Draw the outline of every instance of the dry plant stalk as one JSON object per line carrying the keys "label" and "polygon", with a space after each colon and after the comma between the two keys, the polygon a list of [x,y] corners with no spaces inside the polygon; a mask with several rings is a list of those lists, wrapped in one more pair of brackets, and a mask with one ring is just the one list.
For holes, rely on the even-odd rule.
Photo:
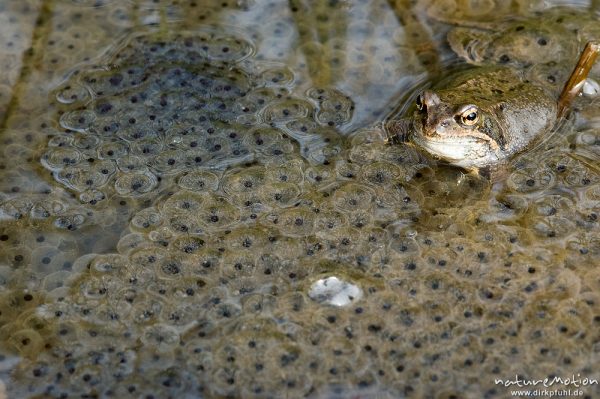
{"label": "dry plant stalk", "polygon": [[569,109],[574,99],[581,91],[586,79],[600,52],[600,43],[594,42],[588,42],[585,47],[579,59],[577,64],[564,87],[558,101],[559,117],[564,116]]}

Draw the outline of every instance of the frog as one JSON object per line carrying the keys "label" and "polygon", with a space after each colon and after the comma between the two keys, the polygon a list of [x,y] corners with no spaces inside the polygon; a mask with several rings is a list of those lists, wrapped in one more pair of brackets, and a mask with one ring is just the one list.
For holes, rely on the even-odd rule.
{"label": "frog", "polygon": [[493,25],[477,21],[474,26],[460,26],[450,30],[447,36],[448,44],[471,68],[450,73],[433,86],[418,95],[411,114],[405,119],[390,118],[386,123],[386,131],[392,141],[409,141],[436,159],[467,170],[484,174],[505,164],[514,156],[533,146],[560,121],[576,96],[581,90],[588,95],[598,95],[600,87],[592,78],[600,74],[600,64],[593,65],[588,58],[584,80],[570,81],[575,74],[578,53],[584,58],[584,46],[600,36],[600,27],[596,16],[572,8],[556,7],[534,13],[530,17],[518,16]]}
{"label": "frog", "polygon": [[484,172],[499,164],[527,148],[556,122],[558,115],[557,99],[551,90],[527,79],[526,75],[522,70],[504,66],[483,66],[456,71],[430,88],[421,92],[416,99],[412,116],[407,119],[389,119],[385,126],[389,137],[394,140],[409,141],[435,158],[470,171]]}

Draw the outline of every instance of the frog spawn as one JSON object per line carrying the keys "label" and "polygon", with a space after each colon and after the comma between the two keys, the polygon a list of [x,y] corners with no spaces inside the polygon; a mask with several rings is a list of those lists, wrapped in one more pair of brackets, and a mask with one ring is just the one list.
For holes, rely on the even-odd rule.
{"label": "frog spawn", "polygon": [[[575,65],[575,61],[587,42],[597,40],[600,34],[597,18],[594,14],[564,7],[554,7],[536,12],[524,11],[522,15],[508,19],[502,23],[483,24],[477,27],[477,23],[470,23],[468,18],[458,27],[451,30],[448,35],[448,41],[454,52],[469,63],[477,65],[499,64],[531,69],[528,73],[530,79],[552,90],[557,98]],[[597,79],[600,68],[595,64],[586,85],[585,95],[592,96],[596,94]]]}
{"label": "frog spawn", "polygon": [[[51,344],[53,349],[21,364],[14,374],[33,376],[40,393],[127,391],[142,394],[159,391],[257,397],[283,391],[291,395],[342,393],[385,389],[417,397],[448,389],[456,394],[466,389],[468,377],[479,375],[482,369],[494,375],[520,373],[524,364],[531,368],[553,356],[576,371],[590,373],[577,348],[591,344],[594,335],[585,332],[600,312],[593,290],[597,275],[592,265],[599,246],[594,235],[594,182],[580,187],[589,197],[586,211],[565,194],[534,201],[531,195],[547,189],[510,177],[507,191],[482,208],[481,188],[474,180],[450,186],[451,171],[427,169],[409,149],[384,145],[372,139],[379,131],[359,131],[342,159],[318,167],[319,176],[332,176],[328,182],[314,178],[315,167],[301,159],[277,166],[255,163],[222,171],[201,168],[176,176],[177,188],[134,215],[114,254],[86,255],[74,263],[65,284],[48,278],[49,295],[62,300],[41,306],[41,316],[52,331],[38,333],[42,340],[32,340],[19,322],[6,329],[10,343],[30,339],[37,347]],[[340,308],[318,303],[328,295],[311,297],[311,284],[332,280],[333,275],[362,291],[363,296]],[[552,171],[551,184],[572,184],[559,174],[579,167],[571,158],[550,152],[544,161]],[[522,333],[536,350],[513,364],[503,361],[505,346],[519,347]],[[412,367],[414,358],[434,362],[442,369],[453,368],[466,378],[452,383],[434,366],[427,373]],[[474,334],[455,334],[452,326],[468,323]],[[502,395],[491,381],[481,388],[491,396]],[[118,363],[119,383],[103,371]],[[557,259],[564,259],[578,272],[562,270]],[[73,348],[70,330],[86,343]],[[582,135],[579,146],[592,145],[596,142]],[[560,366],[547,366],[543,372],[562,373]],[[35,346],[16,347],[24,356]],[[503,214],[504,224],[486,222]],[[143,364],[144,376],[135,371],[134,364]],[[78,377],[56,382],[58,374]],[[578,344],[565,349],[565,338]],[[571,235],[576,225],[581,234]],[[143,350],[131,351],[141,343]]]}
{"label": "frog spawn", "polygon": [[[598,274],[593,265],[598,253],[594,217],[599,191],[594,176],[598,173],[583,160],[543,158],[547,177],[528,185],[529,177],[513,179],[506,191],[490,200],[477,180],[460,178],[450,170],[427,168],[409,148],[386,147],[359,132],[348,150],[342,148],[323,165],[310,164],[293,153],[291,168],[271,153],[264,162],[246,166],[244,161],[225,171],[205,168],[162,168],[161,180],[172,179],[158,199],[141,202],[149,207],[135,214],[117,247],[118,254],[90,255],[43,280],[43,290],[52,293],[46,302],[18,289],[3,296],[3,315],[23,315],[1,331],[11,350],[26,357],[11,376],[30,392],[50,396],[97,393],[118,396],[155,394],[262,397],[285,391],[289,396],[367,394],[387,389],[391,396],[458,396],[472,388],[471,380],[483,381],[477,394],[502,397],[505,393],[492,384],[493,376],[521,374],[525,365],[528,377],[539,378],[538,373],[566,375],[574,370],[595,378],[581,351],[592,347],[599,313]],[[333,275],[358,285],[366,295],[358,302],[341,310],[320,305],[307,296],[314,279]],[[286,120],[282,107],[270,107],[277,129],[311,123],[321,128],[313,119],[319,104],[298,94],[289,103],[298,119]],[[123,155],[111,142],[94,154],[117,165],[113,176],[136,168],[136,158]],[[549,187],[560,191],[578,180],[578,196],[538,201]],[[573,140],[581,150],[594,151],[594,139],[584,136]],[[559,228],[564,220],[574,221],[577,234],[566,234]],[[29,302],[44,319],[42,324],[29,316]],[[534,161],[524,162],[517,172],[535,170]],[[546,224],[558,233],[548,241],[538,239],[551,231]],[[208,211],[200,217],[192,211],[198,207]],[[413,366],[418,361],[432,366],[425,369]],[[467,325],[471,330],[466,335],[456,329]],[[149,191],[154,198],[159,186]]]}
{"label": "frog spawn", "polygon": [[[309,10],[299,3],[291,7],[284,3],[279,4],[247,1],[199,4],[195,2],[167,1],[158,5],[151,2],[138,3],[75,1],[59,1],[51,14],[44,18],[39,46],[45,50],[40,53],[41,76],[32,83],[32,88],[21,95],[25,100],[20,103],[20,109],[13,117],[11,125],[19,131],[11,140],[39,143],[46,142],[48,134],[56,135],[56,128],[49,129],[55,122],[56,104],[48,103],[46,95],[40,96],[36,88],[50,81],[57,82],[70,72],[78,73],[89,70],[98,60],[99,49],[114,48],[115,38],[124,36],[135,27],[167,22],[179,30],[197,31],[199,25],[210,26],[224,24],[229,28],[239,26],[256,45],[256,58],[266,60],[265,67],[256,73],[268,85],[287,86],[310,81],[304,70],[305,65],[293,65],[294,73],[279,63],[283,59],[304,59],[303,52],[289,41],[296,39],[295,23],[301,31],[318,24],[320,32],[330,30],[333,19],[296,19],[297,15],[306,14]],[[412,49],[403,42],[390,43],[388,39],[396,31],[401,31],[391,12],[379,11],[385,30],[373,30],[371,7],[365,3],[347,10],[357,22],[352,24],[352,39],[345,43],[345,38],[336,34],[324,46],[326,52],[336,52],[329,59],[337,65],[332,77],[344,75],[352,86],[336,85],[346,94],[354,92],[353,99],[360,93],[377,93],[362,98],[363,106],[358,108],[364,116],[377,113],[381,116],[380,106],[373,103],[373,98],[379,98],[382,106],[394,91],[389,81],[397,82],[408,73],[417,73],[421,71]],[[87,88],[75,79],[70,79],[53,90],[60,104],[88,103],[92,97]],[[23,24],[31,24],[34,19],[37,2],[21,6],[7,5],[7,14],[26,13]],[[324,14],[335,12],[338,2],[322,6]],[[338,62],[347,56],[355,55],[358,61],[350,63]],[[306,37],[309,47],[321,45],[315,38]],[[328,80],[322,83],[328,86],[340,81]],[[275,14],[279,16],[275,23],[270,16]],[[14,39],[10,51],[18,47]],[[104,60],[99,65],[101,69],[105,67]],[[340,99],[346,96],[338,92]],[[14,70],[6,67],[5,72]],[[24,129],[28,134],[21,134]]]}
{"label": "frog spawn", "polygon": [[[113,191],[122,196],[147,196],[159,190],[161,186],[199,169],[222,169],[253,161],[256,156],[272,158],[272,162],[279,164],[287,161],[296,148],[291,132],[283,128],[283,124],[316,116],[319,121],[315,129],[323,125],[331,129],[330,136],[335,137],[339,134],[332,128],[348,121],[352,117],[353,103],[334,89],[321,90],[312,102],[299,99],[291,95],[286,87],[289,81],[281,78],[282,69],[267,69],[256,63],[241,62],[253,52],[251,45],[242,39],[207,30],[194,34],[179,34],[164,40],[149,34],[132,36],[122,49],[111,56],[111,69],[93,69],[75,74],[56,96],[64,105],[59,122],[66,131],[50,139],[47,152],[42,156],[42,164],[51,171],[58,182],[82,195],[86,199],[112,195]],[[307,154],[321,154],[319,162],[339,151],[339,143],[318,137],[314,132],[300,132],[292,134]],[[66,102],[65,91],[77,88],[94,96],[92,101],[83,101],[87,96],[74,94]]]}

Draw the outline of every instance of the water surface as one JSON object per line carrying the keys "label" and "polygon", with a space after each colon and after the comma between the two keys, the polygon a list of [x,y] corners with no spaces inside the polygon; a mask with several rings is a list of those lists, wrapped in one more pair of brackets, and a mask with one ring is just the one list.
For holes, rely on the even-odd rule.
{"label": "water surface", "polygon": [[[494,379],[542,379],[550,376],[598,378],[600,306],[600,189],[598,108],[591,99],[576,116],[581,123],[567,125],[542,146],[515,158],[505,179],[496,183],[427,161],[410,146],[385,146],[380,122],[417,88],[438,77],[456,60],[443,40],[451,22],[497,19],[544,8],[543,2],[476,2],[424,1],[420,2],[350,1],[309,2],[291,1],[4,1],[0,2],[0,119],[0,282],[1,378],[9,397],[436,397],[507,397],[510,392]],[[311,285],[340,280],[353,296],[336,307]],[[588,398],[600,394],[596,385],[582,388]]]}

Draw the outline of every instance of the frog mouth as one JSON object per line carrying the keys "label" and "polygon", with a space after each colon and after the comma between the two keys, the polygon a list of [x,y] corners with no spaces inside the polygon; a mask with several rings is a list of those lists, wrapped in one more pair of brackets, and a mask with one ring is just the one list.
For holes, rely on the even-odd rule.
{"label": "frog mouth", "polygon": [[484,135],[480,133],[467,136],[463,135],[453,135],[449,134],[445,135],[436,134],[427,136],[423,133],[422,129],[416,128],[411,138],[414,143],[431,154],[452,162],[467,160],[474,160],[480,158],[484,158],[494,151],[494,143],[489,136]]}
{"label": "frog mouth", "polygon": [[413,139],[419,141],[424,147],[428,141],[434,143],[437,145],[445,144],[446,145],[454,145],[473,146],[477,145],[482,146],[488,146],[491,151],[496,151],[500,149],[499,146],[493,138],[486,134],[474,130],[467,134],[458,134],[446,133],[442,134],[435,132],[427,134],[424,132],[422,126],[416,124]]}
{"label": "frog mouth", "polygon": [[[446,139],[442,140],[432,140],[428,139],[420,140],[415,140],[416,144],[432,154],[443,158],[449,160],[457,161],[469,158],[475,158],[474,155],[482,150],[485,144],[479,140],[472,140],[463,137],[459,140],[450,140]],[[473,151],[475,146],[479,151]]]}

